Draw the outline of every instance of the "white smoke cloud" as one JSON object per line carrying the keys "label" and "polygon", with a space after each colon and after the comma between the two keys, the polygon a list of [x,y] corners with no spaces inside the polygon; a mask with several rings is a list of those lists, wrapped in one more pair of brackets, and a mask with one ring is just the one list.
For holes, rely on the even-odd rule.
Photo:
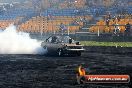
{"label": "white smoke cloud", "polygon": [[0,32],[0,54],[43,54],[47,51],[45,50],[41,47],[41,42],[39,42],[35,39],[31,39],[29,35],[29,33],[19,32],[16,31],[16,27],[13,25],[11,25],[4,30],[5,31]]}

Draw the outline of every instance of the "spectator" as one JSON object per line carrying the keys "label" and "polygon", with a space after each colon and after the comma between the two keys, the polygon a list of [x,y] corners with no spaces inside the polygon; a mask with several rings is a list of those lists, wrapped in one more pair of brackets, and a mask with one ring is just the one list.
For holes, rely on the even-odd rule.
{"label": "spectator", "polygon": [[117,24],[115,25],[114,34],[117,36],[119,36],[120,30],[119,25]]}
{"label": "spectator", "polygon": [[131,32],[131,26],[128,22],[125,26],[126,30],[125,28],[125,34],[126,36],[130,36]]}

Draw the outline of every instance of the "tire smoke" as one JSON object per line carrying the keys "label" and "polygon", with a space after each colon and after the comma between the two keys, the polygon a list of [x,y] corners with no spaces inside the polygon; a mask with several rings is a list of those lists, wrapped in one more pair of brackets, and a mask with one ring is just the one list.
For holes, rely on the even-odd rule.
{"label": "tire smoke", "polygon": [[31,39],[29,35],[29,33],[19,32],[17,32],[16,28],[17,27],[11,24],[10,26],[5,29],[5,30],[0,32],[0,54],[42,54],[46,53],[46,49],[45,51],[41,46],[41,42],[40,42],[35,39]]}

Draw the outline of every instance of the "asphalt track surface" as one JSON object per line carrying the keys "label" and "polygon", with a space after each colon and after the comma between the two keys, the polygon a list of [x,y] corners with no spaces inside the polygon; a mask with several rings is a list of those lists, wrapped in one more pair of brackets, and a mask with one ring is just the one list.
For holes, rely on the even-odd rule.
{"label": "asphalt track surface", "polygon": [[127,74],[131,76],[132,78],[132,57],[131,55],[123,54],[125,55],[119,54],[109,54],[95,53],[85,52],[79,57],[56,57],[50,56],[46,57],[42,55],[0,55],[0,88],[132,88],[131,83],[131,82],[127,84],[94,84],[78,85],[76,82],[76,70],[79,65],[82,64],[85,68],[87,72],[87,74]]}

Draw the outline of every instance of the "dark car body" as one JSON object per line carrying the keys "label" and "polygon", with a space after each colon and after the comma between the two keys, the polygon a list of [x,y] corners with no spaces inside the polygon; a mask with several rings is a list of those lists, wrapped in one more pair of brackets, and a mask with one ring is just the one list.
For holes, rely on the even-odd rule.
{"label": "dark car body", "polygon": [[74,55],[81,56],[81,54],[84,50],[83,45],[82,45],[78,42],[76,42],[68,36],[51,36],[47,39],[45,40],[47,41],[42,42],[41,46],[45,49],[47,49],[48,53],[47,51],[47,55],[56,55],[60,56],[67,55]]}

